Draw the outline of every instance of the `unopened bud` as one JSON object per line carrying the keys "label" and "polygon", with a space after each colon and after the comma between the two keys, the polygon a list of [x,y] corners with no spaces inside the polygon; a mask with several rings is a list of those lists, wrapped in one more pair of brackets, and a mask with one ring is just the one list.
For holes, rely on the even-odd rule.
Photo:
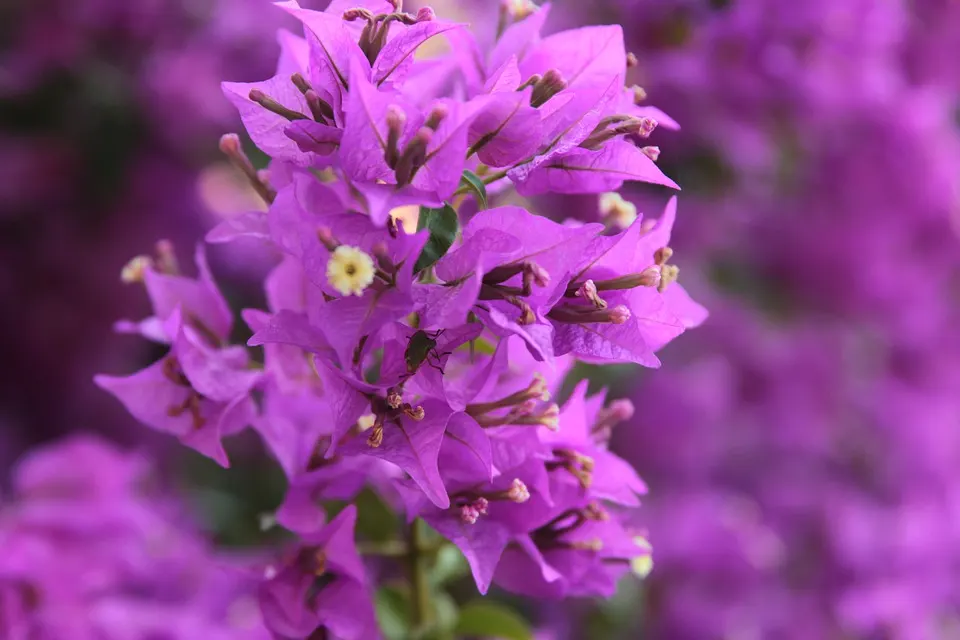
{"label": "unopened bud", "polygon": [[418,10],[416,17],[416,22],[428,22],[436,20],[436,15],[434,11],[431,7],[423,7]]}

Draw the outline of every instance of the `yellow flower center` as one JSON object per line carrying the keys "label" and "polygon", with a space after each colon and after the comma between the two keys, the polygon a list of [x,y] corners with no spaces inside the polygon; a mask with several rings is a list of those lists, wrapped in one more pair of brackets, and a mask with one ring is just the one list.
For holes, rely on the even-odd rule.
{"label": "yellow flower center", "polygon": [[375,276],[375,269],[373,260],[367,253],[356,247],[340,245],[333,253],[327,265],[326,275],[331,286],[344,296],[351,295],[360,296],[373,281]]}

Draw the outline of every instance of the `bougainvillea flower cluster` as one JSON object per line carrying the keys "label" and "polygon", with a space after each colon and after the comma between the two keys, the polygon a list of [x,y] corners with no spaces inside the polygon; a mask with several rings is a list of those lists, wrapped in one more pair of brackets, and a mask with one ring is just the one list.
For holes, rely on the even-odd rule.
{"label": "bougainvillea flower cluster", "polygon": [[[224,439],[250,426],[259,433],[289,479],[288,490],[275,520],[297,536],[295,545],[268,570],[259,593],[265,624],[279,637],[375,638],[372,585],[353,536],[357,509],[351,505],[328,521],[323,503],[353,500],[365,486],[374,489],[409,520],[412,555],[424,521],[463,552],[481,594],[492,584],[537,598],[612,594],[618,579],[644,563],[651,550],[634,521],[644,485],[631,468],[605,448],[611,433],[634,412],[626,401],[610,403],[581,384],[563,404],[555,402],[573,362],[660,364],[655,352],[707,315],[681,288],[668,243],[677,205],[673,199],[659,217],[641,218],[612,234],[604,225],[554,221],[516,204],[490,206],[495,197],[612,192],[630,180],[677,188],[655,163],[659,153],[644,142],[664,114],[642,104],[643,91],[626,85],[627,68],[634,64],[619,26],[588,27],[540,37],[550,7],[506,2],[492,47],[482,47],[464,25],[443,21],[430,8],[405,13],[399,0],[334,1],[324,12],[308,10],[289,0],[275,5],[303,23],[304,37],[281,31],[282,52],[275,76],[259,83],[223,83],[253,143],[272,158],[268,169],[256,170],[236,135],[225,135],[220,146],[268,206],[230,219],[210,233],[212,242],[258,237],[282,257],[264,283],[269,309],[243,309],[241,316],[254,335],[246,345],[230,343],[234,319],[212,277],[202,247],[196,251],[197,277],[182,274],[168,244],[129,263],[124,280],[142,283],[154,307],[150,319],[117,325],[170,348],[160,360],[132,376],[96,379],[141,421],[226,466]],[[403,222],[410,209],[418,212],[416,228]]]}

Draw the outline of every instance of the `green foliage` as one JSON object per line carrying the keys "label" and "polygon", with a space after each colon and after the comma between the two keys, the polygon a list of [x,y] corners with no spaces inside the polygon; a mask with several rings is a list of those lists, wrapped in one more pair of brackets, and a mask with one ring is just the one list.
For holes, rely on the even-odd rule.
{"label": "green foliage", "polygon": [[434,264],[438,260],[449,250],[456,238],[459,231],[459,220],[457,212],[449,204],[439,209],[420,207],[418,230],[429,229],[429,239],[415,265],[415,271],[419,272]]}
{"label": "green foliage", "polygon": [[481,178],[471,171],[465,170],[461,179],[461,187],[466,189],[476,197],[478,206],[481,210],[486,209],[488,205],[486,186]]}
{"label": "green foliage", "polygon": [[457,637],[470,637],[499,638],[505,640],[531,640],[533,636],[528,623],[517,613],[501,604],[491,600],[477,600],[468,604],[461,610],[459,620],[455,629]]}

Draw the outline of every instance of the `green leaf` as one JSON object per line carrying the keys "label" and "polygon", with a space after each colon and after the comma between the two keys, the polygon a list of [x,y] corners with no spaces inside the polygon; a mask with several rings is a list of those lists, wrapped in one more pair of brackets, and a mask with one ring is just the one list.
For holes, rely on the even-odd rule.
{"label": "green leaf", "polygon": [[463,607],[456,629],[457,637],[468,636],[499,638],[506,640],[532,640],[532,633],[527,622],[517,613],[501,604],[491,601],[475,601]]}
{"label": "green leaf", "polygon": [[376,592],[375,602],[377,619],[382,633],[387,640],[407,640],[410,635],[410,606],[409,599],[405,593],[399,589],[392,587],[382,587]]}
{"label": "green leaf", "polygon": [[469,567],[459,549],[454,544],[444,544],[438,552],[435,563],[430,574],[431,583],[435,585],[443,585],[469,574]]}
{"label": "green leaf", "polygon": [[471,171],[464,170],[461,180],[461,186],[465,188],[476,197],[479,209],[486,209],[488,206],[486,186],[481,178]]}
{"label": "green leaf", "polygon": [[419,216],[418,231],[428,228],[430,236],[415,266],[415,271],[419,272],[432,265],[438,260],[445,255],[455,240],[459,229],[459,220],[457,212],[450,205],[446,205],[442,208],[436,209],[421,207]]}

